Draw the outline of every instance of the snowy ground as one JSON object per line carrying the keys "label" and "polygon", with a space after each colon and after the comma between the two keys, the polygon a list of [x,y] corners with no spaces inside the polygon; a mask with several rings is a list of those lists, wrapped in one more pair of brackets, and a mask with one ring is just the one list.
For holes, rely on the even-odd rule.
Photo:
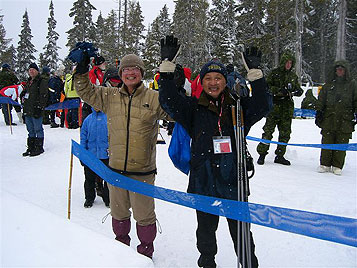
{"label": "snowy ground", "polygon": [[[196,222],[194,210],[157,200],[156,209],[162,232],[155,239],[155,251],[153,261],[136,253],[137,239],[133,222],[131,234],[132,240],[131,247],[127,247],[114,240],[110,214],[104,222],[109,210],[98,197],[91,209],[84,208],[83,169],[77,158],[74,158],[73,175],[71,220],[67,220],[67,205],[71,138],[79,143],[79,130],[52,129],[45,125],[45,153],[37,157],[22,157],[25,148],[27,133],[24,125],[13,126],[12,136],[0,113],[0,132],[1,158],[0,165],[1,193],[1,267],[197,267],[196,263],[198,256],[195,236]],[[320,150],[312,148],[288,147],[286,158],[293,162],[290,167],[274,164],[274,152],[276,145],[272,145],[264,166],[256,166],[256,174],[251,181],[251,202],[348,217],[357,218],[356,152],[347,152],[346,164],[341,177],[331,174],[320,174],[316,172],[319,161]],[[260,267],[357,267],[357,249],[352,247],[279,231],[264,227],[252,225]],[[157,185],[163,187],[182,191],[186,190],[188,178],[173,167],[166,152],[170,138],[162,131],[167,144],[158,146],[157,162],[158,166]],[[225,219],[221,218],[217,235],[218,243],[218,252],[216,259],[219,267],[236,267],[236,259]],[[290,143],[320,143],[321,137],[313,121],[295,119],[292,126],[293,131]],[[264,118],[251,129],[250,136],[261,137]],[[255,160],[257,159],[256,142],[249,141],[249,149]],[[355,132],[351,142],[357,142],[357,136]],[[14,121],[18,123],[17,115],[13,113]],[[277,140],[277,133],[273,139]]]}

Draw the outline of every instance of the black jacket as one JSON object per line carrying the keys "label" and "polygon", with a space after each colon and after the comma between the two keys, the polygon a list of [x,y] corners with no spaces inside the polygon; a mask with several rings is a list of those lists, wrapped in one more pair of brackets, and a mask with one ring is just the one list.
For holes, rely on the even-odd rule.
{"label": "black jacket", "polygon": [[[192,193],[229,199],[237,199],[237,151],[235,145],[235,141],[232,118],[231,106],[237,103],[231,96],[226,88],[218,99],[218,103],[209,96],[203,92],[199,99],[182,95],[178,91],[173,80],[166,79],[162,78],[160,82],[159,100],[162,107],[173,119],[181,124],[187,131],[192,139],[191,148],[190,176],[189,181],[188,192]],[[251,82],[253,90],[252,97],[243,98],[241,102],[242,106],[245,126],[245,134],[246,136],[251,126],[258,121],[269,112],[271,100],[271,96],[269,92],[264,78]],[[230,136],[233,153],[219,154],[213,154],[213,136],[220,136],[218,125],[219,117],[223,136]],[[224,97],[222,105],[222,116],[220,117],[222,94]]]}
{"label": "black jacket", "polygon": [[23,96],[23,112],[25,116],[33,117],[36,112],[34,111],[38,109],[43,111],[47,104],[48,98],[48,77],[38,74],[33,80],[29,79],[24,90],[21,95]]}

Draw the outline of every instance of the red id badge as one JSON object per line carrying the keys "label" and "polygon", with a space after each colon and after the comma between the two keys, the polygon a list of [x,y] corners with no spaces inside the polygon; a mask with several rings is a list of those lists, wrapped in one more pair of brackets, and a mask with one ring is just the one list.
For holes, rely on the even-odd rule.
{"label": "red id badge", "polygon": [[229,136],[217,136],[213,137],[213,142],[214,154],[230,153],[232,152],[231,139]]}

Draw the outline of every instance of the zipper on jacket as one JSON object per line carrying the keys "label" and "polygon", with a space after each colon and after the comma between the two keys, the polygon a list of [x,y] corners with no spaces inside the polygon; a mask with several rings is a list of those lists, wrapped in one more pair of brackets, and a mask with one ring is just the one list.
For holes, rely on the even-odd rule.
{"label": "zipper on jacket", "polygon": [[130,120],[131,104],[134,92],[133,94],[129,96],[128,114],[127,125],[127,133],[126,146],[126,150],[124,166],[124,170],[126,173],[127,167],[128,158],[129,142],[129,130]]}

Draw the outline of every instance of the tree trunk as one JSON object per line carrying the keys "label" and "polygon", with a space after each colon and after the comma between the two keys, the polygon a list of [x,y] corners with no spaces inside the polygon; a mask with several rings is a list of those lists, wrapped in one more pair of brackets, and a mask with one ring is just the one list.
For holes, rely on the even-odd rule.
{"label": "tree trunk", "polygon": [[346,58],[346,20],[347,4],[346,0],[340,0],[339,5],[339,15],[337,33],[337,37],[336,56],[336,60],[345,60]]}
{"label": "tree trunk", "polygon": [[299,82],[301,85],[302,71],[302,43],[303,23],[303,0],[295,0],[295,12],[296,33],[296,40],[295,49],[296,63],[295,68],[297,76],[298,76]]}

